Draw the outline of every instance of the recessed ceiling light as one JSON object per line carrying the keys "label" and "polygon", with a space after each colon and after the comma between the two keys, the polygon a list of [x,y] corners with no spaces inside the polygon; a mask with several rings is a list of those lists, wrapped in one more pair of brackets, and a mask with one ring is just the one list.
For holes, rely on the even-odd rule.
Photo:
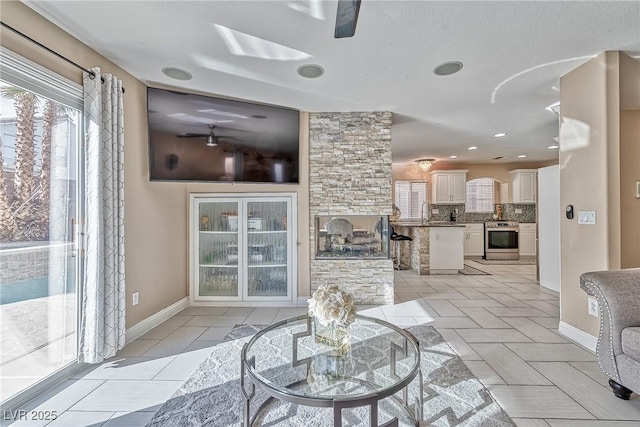
{"label": "recessed ceiling light", "polygon": [[459,156],[455,155],[453,155],[448,157],[451,159],[455,159]]}
{"label": "recessed ceiling light", "polygon": [[182,69],[174,67],[166,67],[162,69],[163,74],[171,78],[184,81],[193,79],[192,78],[192,74]]}
{"label": "recessed ceiling light", "polygon": [[518,154],[518,158],[526,158],[527,156],[523,154],[519,155]]}
{"label": "recessed ceiling light", "polygon": [[547,148],[549,149],[556,149],[560,147],[557,145],[552,145]]}
{"label": "recessed ceiling light", "polygon": [[463,68],[463,63],[456,61],[449,61],[451,62],[446,62],[439,65],[433,69],[433,74],[440,76],[445,76],[454,74],[458,72]]}
{"label": "recessed ceiling light", "polygon": [[468,150],[475,150],[479,148],[475,146],[470,146],[472,147],[468,147]]}
{"label": "recessed ceiling light", "polygon": [[507,135],[506,133],[497,133],[493,136],[496,138],[500,138],[503,137]]}
{"label": "recessed ceiling light", "polygon": [[306,64],[298,67],[297,72],[301,77],[310,78],[318,78],[324,74],[324,70],[321,66],[313,64]]}

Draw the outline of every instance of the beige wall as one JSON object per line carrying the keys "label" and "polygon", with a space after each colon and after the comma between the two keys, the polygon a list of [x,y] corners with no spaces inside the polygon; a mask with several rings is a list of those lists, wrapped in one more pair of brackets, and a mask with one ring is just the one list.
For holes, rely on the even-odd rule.
{"label": "beige wall", "polygon": [[636,198],[636,181],[640,181],[640,61],[623,54],[620,58],[620,106],[621,110],[620,123],[620,178],[621,254],[621,268],[627,268],[640,267],[640,205],[640,199]]}
{"label": "beige wall", "polygon": [[[308,155],[308,115],[301,115],[301,164],[299,185],[197,184],[150,182],[148,176],[146,105],[146,85],[19,2],[2,0],[2,21],[85,67],[100,67],[103,72],[113,73],[122,80],[126,91],[124,98],[125,121],[125,192],[127,308],[126,326],[129,327],[188,296],[188,193],[192,191],[213,192],[298,192],[299,250],[298,281],[301,295],[308,295],[309,283],[308,248],[308,173],[306,166]],[[1,45],[78,83],[83,83],[80,71],[3,28],[0,34]],[[131,307],[131,293],[140,292],[140,304]]]}
{"label": "beige wall", "polygon": [[[621,237],[621,268],[640,268],[640,199],[636,198],[636,182],[640,180],[640,110],[621,111],[620,138],[621,142],[620,155],[621,162],[620,166],[621,172],[620,195]],[[640,88],[640,82],[635,83]],[[637,78],[640,80],[640,71]]]}
{"label": "beige wall", "polygon": [[[573,204],[575,215],[573,220],[562,218],[561,223],[561,320],[592,335],[598,335],[598,319],[587,315],[587,296],[579,287],[579,277],[583,272],[608,269],[607,230],[607,189],[606,110],[606,57],[602,54],[560,78],[561,123],[560,153],[561,207]],[[577,225],[578,210],[597,210],[597,225]]]}
{"label": "beige wall", "polygon": [[[639,179],[640,135],[638,111],[621,112],[622,94],[635,91],[640,84],[639,62],[619,52],[605,52],[562,77],[560,83],[561,122],[560,153],[561,206],[573,205],[576,216],[573,220],[562,219],[561,227],[561,320],[594,336],[598,334],[598,319],[587,314],[587,296],[579,287],[579,275],[587,271],[612,269],[639,265],[640,254],[638,244],[640,229],[638,222],[640,211],[639,200],[634,198],[635,181]],[[596,210],[596,225],[577,225],[578,210]],[[625,96],[624,104],[630,104],[633,97]]]}

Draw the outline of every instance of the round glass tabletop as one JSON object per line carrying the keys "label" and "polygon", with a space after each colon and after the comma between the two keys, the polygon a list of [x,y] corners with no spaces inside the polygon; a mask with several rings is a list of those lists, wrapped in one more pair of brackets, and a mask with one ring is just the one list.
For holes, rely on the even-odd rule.
{"label": "round glass tabletop", "polygon": [[258,332],[247,344],[243,352],[243,363],[247,368],[247,373],[255,380],[273,390],[282,397],[287,396],[301,404],[326,406],[327,402],[342,399],[375,394],[379,399],[390,395],[407,386],[419,371],[419,350],[417,340],[408,332],[387,322],[358,315],[355,322],[350,325],[351,340],[345,355],[334,356],[331,348],[315,339],[312,326],[313,318],[303,315],[275,323]]}

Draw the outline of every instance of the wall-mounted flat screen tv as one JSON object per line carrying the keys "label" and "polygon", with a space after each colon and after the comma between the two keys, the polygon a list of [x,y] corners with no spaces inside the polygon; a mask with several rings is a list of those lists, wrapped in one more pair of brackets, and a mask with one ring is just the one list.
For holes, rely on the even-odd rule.
{"label": "wall-mounted flat screen tv", "polygon": [[291,109],[154,88],[147,88],[149,139],[149,172],[151,181],[253,182],[286,183],[298,183],[299,159],[299,111]]}

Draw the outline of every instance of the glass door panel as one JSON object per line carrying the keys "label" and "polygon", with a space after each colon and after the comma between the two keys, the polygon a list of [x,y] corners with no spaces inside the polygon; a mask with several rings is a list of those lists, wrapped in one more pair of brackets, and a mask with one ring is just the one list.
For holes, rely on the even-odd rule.
{"label": "glass door panel", "polygon": [[287,297],[288,285],[288,272],[286,266],[271,266],[267,267],[259,266],[250,266],[248,270],[248,295],[253,297],[258,296],[268,296],[270,297],[277,296]]}
{"label": "glass door panel", "polygon": [[221,201],[219,202],[200,202],[199,207],[199,217],[200,231],[223,232],[238,232],[238,203],[230,201],[228,202]]}
{"label": "glass door panel", "polygon": [[239,204],[235,201],[204,201],[199,203],[198,218],[198,296],[209,297],[239,297],[239,239]]}
{"label": "glass door panel", "polygon": [[75,218],[78,218],[78,147],[82,126],[81,112],[0,80],[2,120],[0,124],[0,277],[0,324],[2,337],[0,352],[0,384],[2,403],[32,388],[38,383],[76,361],[78,311],[77,282],[79,262],[77,255]]}
{"label": "glass door panel", "polygon": [[287,231],[287,225],[288,205],[287,201],[248,201],[247,206],[247,263],[248,267],[247,278],[247,297],[266,296],[287,296],[289,280],[288,275],[288,245],[289,235]]}
{"label": "glass door panel", "polygon": [[287,266],[288,235],[284,232],[248,232],[248,263],[249,267],[260,266]]}
{"label": "glass door panel", "polygon": [[217,267],[199,267],[199,296],[225,296],[234,297],[238,296],[238,269],[225,267],[221,268]]}
{"label": "glass door panel", "polygon": [[248,232],[255,231],[269,232],[274,231],[287,231],[287,220],[288,210],[286,201],[261,201],[259,202],[251,201],[247,203],[247,210],[248,224],[247,228]]}

